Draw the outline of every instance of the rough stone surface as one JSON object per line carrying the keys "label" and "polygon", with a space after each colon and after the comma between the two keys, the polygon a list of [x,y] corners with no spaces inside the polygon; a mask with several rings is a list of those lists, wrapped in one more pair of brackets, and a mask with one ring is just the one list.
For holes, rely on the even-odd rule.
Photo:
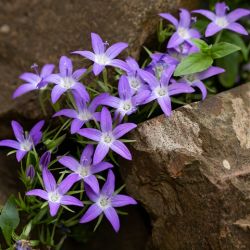
{"label": "rough stone surface", "polygon": [[[20,84],[18,77],[23,71],[27,71],[34,62],[40,65],[47,63],[57,63],[60,56],[79,49],[90,49],[90,32],[97,32],[110,43],[121,41],[128,42],[130,45],[128,52],[135,56],[139,55],[142,44],[151,37],[156,30],[156,25],[159,19],[157,13],[167,11],[176,12],[179,7],[186,7],[190,9],[194,8],[198,0],[189,1],[177,0],[175,1],[169,0],[79,0],[0,0],[0,82],[1,86],[0,101],[0,130],[2,135],[6,131],[8,132],[6,120],[18,117],[23,120],[40,118],[41,114],[38,104],[37,95],[26,95],[24,99],[20,97],[17,101],[11,102],[11,95],[16,87]],[[76,65],[82,66],[82,60],[75,55]]]}
{"label": "rough stone surface", "polygon": [[250,249],[250,242],[249,238],[250,230],[250,84],[246,84],[236,88],[209,98],[203,102],[185,106],[174,111],[172,116],[168,119],[163,116],[157,117],[139,125],[137,129],[131,136],[137,142],[131,146],[133,154],[133,160],[121,168],[128,192],[143,204],[150,217],[152,225],[152,234],[146,249],[173,250],[246,249]]}

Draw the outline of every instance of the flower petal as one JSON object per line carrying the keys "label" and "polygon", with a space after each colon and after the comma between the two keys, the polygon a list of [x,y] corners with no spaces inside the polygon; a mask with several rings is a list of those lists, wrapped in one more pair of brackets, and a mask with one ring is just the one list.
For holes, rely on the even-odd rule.
{"label": "flower petal", "polygon": [[95,76],[97,76],[103,71],[105,66],[103,65],[97,64],[99,63],[94,63],[93,68],[93,72]]}
{"label": "flower petal", "polygon": [[167,48],[173,48],[178,46],[185,41],[184,40],[183,38],[179,36],[177,32],[175,32],[171,37],[169,41],[168,40]]}
{"label": "flower petal", "polygon": [[138,203],[131,197],[126,195],[118,195],[120,194],[113,196],[111,200],[111,203],[113,207],[122,207],[128,205],[133,205]]}
{"label": "flower petal", "polygon": [[66,195],[64,195],[61,199],[60,203],[63,205],[70,205],[83,207],[83,202],[76,198],[72,196]]}
{"label": "flower petal", "polygon": [[172,109],[171,104],[171,100],[169,96],[165,96],[165,97],[158,98],[157,100],[162,110],[167,117],[169,117],[171,114]]}
{"label": "flower petal", "polygon": [[83,69],[79,69],[75,71],[74,72],[72,75],[73,78],[77,81],[81,80],[80,79],[86,71],[86,70],[84,67]]}
{"label": "flower petal", "polygon": [[80,223],[86,223],[93,220],[99,216],[102,212],[102,210],[98,205],[94,204],[92,205],[91,205],[83,216],[80,220]]}
{"label": "flower petal", "polygon": [[199,88],[202,94],[202,100],[203,100],[205,99],[207,95],[207,91],[206,86],[202,83],[204,82],[198,81],[196,81],[192,83],[192,86],[195,87]]}
{"label": "flower petal", "polygon": [[94,175],[90,175],[86,177],[85,176],[84,181],[93,191],[94,192],[97,194],[98,194],[100,190],[99,188],[99,184],[97,179]]}
{"label": "flower petal", "polygon": [[82,152],[80,161],[82,165],[90,165],[92,162],[92,157],[94,153],[94,146],[90,144],[86,146]]}
{"label": "flower petal", "polygon": [[23,128],[18,122],[13,120],[11,123],[13,131],[17,140],[20,142],[22,142],[24,139],[24,133]]}
{"label": "flower petal", "polygon": [[149,97],[151,92],[148,90],[142,90],[140,91],[136,94],[136,95],[132,97],[132,102],[134,106],[136,106],[140,105]]}
{"label": "flower petal", "polygon": [[151,89],[153,89],[160,85],[160,84],[157,78],[152,74],[144,70],[141,70],[141,68],[138,72],[140,76],[144,81],[148,83]]}
{"label": "flower petal", "polygon": [[217,16],[225,16],[226,12],[226,11],[228,8],[228,6],[224,3],[226,2],[220,2],[216,3],[215,7],[215,11]]}
{"label": "flower petal", "polygon": [[211,22],[207,27],[205,33],[205,37],[208,37],[212,36],[222,30],[223,28],[217,25],[213,22]]}
{"label": "flower petal", "polygon": [[69,58],[65,56],[61,56],[59,64],[60,75],[63,77],[71,76],[72,75],[73,69],[72,60]]}
{"label": "flower petal", "polygon": [[123,42],[120,42],[116,43],[111,46],[106,50],[105,54],[111,59],[115,58],[118,55],[125,49],[128,47],[128,44]]}
{"label": "flower petal", "polygon": [[214,21],[216,17],[216,16],[213,12],[206,10],[198,9],[200,10],[195,10],[191,12],[193,13],[197,13],[202,15],[206,17],[212,21]]}
{"label": "flower petal", "polygon": [[224,69],[219,67],[211,66],[211,67],[204,71],[200,73],[198,73],[198,78],[201,80],[203,80],[211,77],[218,74],[225,72],[225,70]]}
{"label": "flower petal", "polygon": [[48,193],[45,191],[41,189],[34,189],[32,190],[31,190],[27,192],[26,193],[27,196],[37,196],[45,200],[48,200]]}
{"label": "flower petal", "polygon": [[93,192],[92,188],[88,186],[89,185],[85,183],[85,188],[84,186],[87,195],[89,199],[93,202],[97,202],[99,198],[100,194],[98,193]]}
{"label": "flower petal", "polygon": [[112,170],[110,170],[109,169],[108,174],[106,181],[103,186],[101,192],[101,194],[105,195],[109,197],[114,193],[115,187],[115,178],[114,174]]}
{"label": "flower petal", "polygon": [[188,29],[190,27],[191,21],[191,16],[189,11],[185,9],[180,9],[180,17],[179,26],[183,27]]}
{"label": "flower petal", "polygon": [[52,74],[48,76],[44,79],[44,81],[53,83],[58,84],[60,84],[61,80],[61,77],[57,74]]}
{"label": "flower petal", "polygon": [[42,134],[41,130],[44,125],[45,121],[43,120],[39,121],[37,124],[36,123],[30,131],[30,133],[29,133],[33,141],[34,145],[36,145],[40,142],[42,135]]}
{"label": "flower petal", "polygon": [[63,195],[67,193],[70,189],[79,179],[77,175],[75,174],[71,174],[67,176],[58,186],[58,191]]}
{"label": "flower petal", "polygon": [[64,166],[68,168],[72,171],[75,172],[79,166],[80,164],[76,159],[70,156],[64,156],[60,157],[59,155],[58,160],[58,162]]}
{"label": "flower petal", "polygon": [[84,137],[88,138],[95,141],[100,141],[102,133],[99,130],[91,128],[82,128],[84,129],[80,129],[78,132],[78,134],[79,134]]}
{"label": "flower petal", "polygon": [[90,99],[89,93],[87,91],[85,87],[82,83],[76,82],[72,87],[73,91],[74,90],[82,97],[84,101],[88,102]]}
{"label": "flower petal", "polygon": [[92,61],[96,60],[95,59],[95,54],[93,52],[89,51],[75,51],[71,53],[73,54],[77,54],[82,56]]}
{"label": "flower petal", "polygon": [[112,120],[110,112],[106,107],[103,107],[101,113],[101,124],[100,122],[102,132],[108,132],[112,131]]}
{"label": "flower petal", "polygon": [[114,96],[108,95],[107,95],[101,99],[100,100],[100,104],[103,105],[110,106],[108,107],[118,108],[120,104],[120,99]]}
{"label": "flower petal", "polygon": [[107,144],[99,143],[96,148],[93,159],[93,164],[96,164],[102,161],[108,153],[109,151],[109,146],[105,145]]}
{"label": "flower petal", "polygon": [[233,23],[229,24],[226,28],[227,29],[243,35],[248,35],[248,32],[247,31],[241,24],[237,23]]}
{"label": "flower petal", "polygon": [[53,104],[57,102],[57,101],[61,96],[61,95],[67,91],[67,89],[63,88],[59,85],[56,85],[52,90],[51,95],[51,99]]}
{"label": "flower petal", "polygon": [[20,79],[30,83],[36,86],[41,80],[41,79],[37,74],[31,73],[25,72],[27,73],[24,73],[19,77]]}
{"label": "flower petal", "polygon": [[32,84],[28,83],[24,84],[23,84],[16,89],[12,96],[13,100],[14,99],[26,93],[31,91],[36,90],[36,86]]}
{"label": "flower petal", "polygon": [[105,49],[103,41],[99,35],[95,33],[91,33],[92,47],[96,55],[97,54],[103,54]]}
{"label": "flower petal", "polygon": [[55,65],[53,64],[45,64],[42,68],[40,76],[43,78],[44,78],[50,75],[50,73],[51,75],[53,71],[55,67]]}
{"label": "flower petal", "polygon": [[21,150],[17,150],[16,154],[16,158],[19,163],[24,157],[27,153],[27,151]]}
{"label": "flower petal", "polygon": [[71,118],[77,118],[78,114],[77,113],[74,109],[64,109],[62,110],[61,110],[54,114],[53,117],[61,116],[65,116]]}
{"label": "flower petal", "polygon": [[177,28],[178,24],[178,20],[172,15],[168,13],[160,13],[159,15],[163,18],[169,21],[170,22]]}
{"label": "flower petal", "polygon": [[113,136],[116,138],[114,139],[118,139],[129,132],[130,131],[137,127],[137,125],[133,123],[123,123],[125,124],[121,124],[116,127],[113,131]]}
{"label": "flower petal", "polygon": [[90,170],[92,174],[95,174],[107,169],[112,168],[113,168],[113,165],[111,163],[105,162],[101,162],[97,164],[92,166]]}
{"label": "flower petal", "polygon": [[119,68],[120,69],[127,72],[130,71],[130,70],[127,64],[123,61],[119,59],[114,59],[110,61],[107,65]]}
{"label": "flower petal", "polygon": [[237,8],[239,9],[236,9],[231,12],[227,15],[227,18],[230,23],[234,22],[241,18],[245,16],[250,15],[250,10],[241,8]]}
{"label": "flower petal", "polygon": [[132,157],[130,152],[123,142],[117,140],[115,141],[114,141],[110,147],[112,150],[124,158],[128,160],[132,160]]}
{"label": "flower petal", "polygon": [[75,134],[76,133],[81,129],[85,122],[81,120],[78,119],[74,119],[71,124],[71,134]]}
{"label": "flower petal", "polygon": [[112,226],[115,231],[118,232],[120,228],[120,223],[118,215],[116,211],[113,207],[110,207],[106,209],[105,208],[104,213],[105,215],[107,219],[108,219]]}
{"label": "flower petal", "polygon": [[53,218],[57,213],[60,206],[60,203],[57,203],[49,202],[50,214]]}
{"label": "flower petal", "polygon": [[185,83],[173,83],[171,84],[170,84],[168,88],[169,94],[170,96],[184,93],[193,93],[194,91],[194,90],[189,84]]}
{"label": "flower petal", "polygon": [[42,171],[42,175],[45,188],[46,191],[49,192],[54,191],[56,188],[56,182],[54,177],[51,173],[47,168],[43,168]]}
{"label": "flower petal", "polygon": [[119,80],[118,87],[118,92],[121,99],[126,100],[131,98],[133,94],[133,93],[127,78],[125,75],[122,75]]}

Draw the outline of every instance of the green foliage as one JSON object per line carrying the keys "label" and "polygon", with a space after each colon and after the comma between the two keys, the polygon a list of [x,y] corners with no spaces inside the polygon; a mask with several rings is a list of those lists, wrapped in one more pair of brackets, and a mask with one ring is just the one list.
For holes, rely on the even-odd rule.
{"label": "green foliage", "polygon": [[211,57],[214,59],[216,59],[224,57],[235,52],[239,50],[241,50],[241,48],[233,44],[228,43],[224,42],[219,42],[221,43],[214,44],[211,48],[210,53],[211,51]]}

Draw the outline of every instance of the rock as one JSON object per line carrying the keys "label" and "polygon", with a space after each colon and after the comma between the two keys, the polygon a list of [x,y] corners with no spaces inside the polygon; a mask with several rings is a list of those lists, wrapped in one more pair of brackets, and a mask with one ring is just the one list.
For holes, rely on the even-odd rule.
{"label": "rock", "polygon": [[147,245],[147,249],[168,250],[186,250],[233,249],[250,249],[249,234],[250,230],[250,83],[208,98],[204,102],[194,103],[175,110],[170,118],[166,118],[162,115],[140,124],[131,137],[137,141],[131,147],[134,159],[130,162],[125,162],[121,169],[128,193],[138,200],[149,214],[152,225],[152,234]]}
{"label": "rock", "polygon": [[[163,0],[97,0],[93,1],[85,0],[66,1],[56,0],[21,0],[17,1],[11,0],[2,0],[0,3],[0,74],[1,90],[0,99],[0,131],[9,131],[5,121],[17,117],[22,120],[33,119],[40,119],[42,115],[41,110],[38,104],[38,98],[36,94],[30,94],[15,101],[11,101],[11,95],[15,89],[20,83],[18,77],[22,72],[30,70],[30,67],[34,62],[41,66],[46,63],[53,63],[57,64],[58,60],[61,55],[69,55],[69,52],[80,49],[90,49],[90,32],[97,32],[110,43],[121,41],[130,43],[129,53],[135,56],[139,55],[142,44],[154,34],[156,30],[156,24],[160,19],[157,14],[164,11],[177,12],[177,9],[181,7],[193,8],[199,0],[189,1],[177,0],[178,1]],[[82,66],[82,58],[74,56],[77,66]]]}

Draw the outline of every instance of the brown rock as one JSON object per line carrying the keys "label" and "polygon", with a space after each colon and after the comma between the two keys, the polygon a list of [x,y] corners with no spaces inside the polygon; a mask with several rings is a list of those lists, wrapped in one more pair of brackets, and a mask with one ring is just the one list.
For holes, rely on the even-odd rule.
{"label": "brown rock", "polygon": [[126,164],[121,168],[128,193],[141,202],[150,216],[152,225],[152,236],[148,245],[148,249],[166,250],[177,250],[240,249],[250,249],[249,235],[250,231],[250,84],[246,84],[236,88],[209,98],[203,102],[185,106],[174,111],[170,118],[166,118],[162,115],[139,125],[137,130],[130,136],[137,141],[131,147],[133,154],[133,161]]}
{"label": "brown rock", "polygon": [[[18,77],[23,71],[29,71],[31,64],[36,63],[41,66],[46,63],[57,63],[60,56],[79,49],[90,49],[90,32],[98,32],[102,37],[111,43],[121,41],[128,42],[130,46],[129,50],[134,56],[138,56],[142,44],[151,36],[156,32],[156,25],[159,19],[157,15],[160,12],[167,11],[176,12],[179,7],[186,7],[191,9],[199,1],[185,1],[179,0],[175,1],[165,0],[91,0],[76,0],[72,1],[52,0],[21,0],[17,1],[13,0],[0,0],[0,80],[1,84],[0,103],[0,130],[4,132],[7,128],[5,120],[18,117],[24,120],[41,118],[41,112],[38,104],[37,95],[28,95],[15,101],[11,101],[11,95],[16,87],[20,84]],[[76,65],[81,66],[82,62],[78,61]],[[75,56],[75,60],[82,60],[79,57]]]}

